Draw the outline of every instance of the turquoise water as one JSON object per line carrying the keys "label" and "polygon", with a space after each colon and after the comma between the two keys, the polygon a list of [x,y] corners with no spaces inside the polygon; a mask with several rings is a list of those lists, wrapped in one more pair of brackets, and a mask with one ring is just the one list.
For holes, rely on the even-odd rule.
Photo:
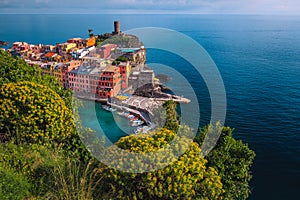
{"label": "turquoise water", "polygon": [[131,127],[131,125],[130,120],[124,117],[117,115],[116,112],[109,112],[102,109],[102,105],[98,102],[91,101],[79,100],[81,101],[83,105],[80,109],[80,116],[82,120],[84,125],[92,128],[99,133],[99,136],[104,136],[106,137],[106,141],[110,143],[111,142],[113,143],[117,141],[120,137],[129,135],[134,133],[134,127]]}
{"label": "turquoise water", "polygon": [[[113,21],[118,19],[121,23],[121,30],[149,26],[169,28],[179,31],[191,37],[202,45],[212,57],[216,63],[222,76],[226,88],[228,105],[227,112],[226,124],[235,128],[235,137],[247,142],[251,148],[255,150],[257,155],[253,168],[253,178],[251,185],[253,192],[250,199],[300,199],[299,185],[300,175],[300,74],[300,18],[291,16],[241,16],[237,15],[229,16],[205,15],[0,15],[0,40],[12,42],[18,40],[33,43],[51,43],[62,42],[72,37],[88,37],[88,28],[93,28],[94,33],[112,32],[113,28]],[[169,53],[154,49],[147,49],[147,63],[161,63],[172,67],[188,77],[197,94],[201,112],[201,126],[209,121],[210,113],[210,100],[207,89],[201,77],[195,76],[192,69],[186,61],[179,57]],[[83,119],[88,126],[97,127],[100,122],[102,128],[109,132],[112,140],[116,140],[119,136],[114,119],[109,113],[102,111],[100,107],[88,104],[83,111],[84,117]],[[171,87],[175,87],[184,94],[184,88],[173,79],[167,84]],[[130,128],[125,119],[115,119],[122,129]],[[97,120],[88,113],[96,108]]]}

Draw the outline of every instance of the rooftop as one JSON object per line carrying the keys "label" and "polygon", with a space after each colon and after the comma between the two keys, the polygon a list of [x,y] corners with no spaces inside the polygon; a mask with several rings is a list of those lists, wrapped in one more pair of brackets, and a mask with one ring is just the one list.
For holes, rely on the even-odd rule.
{"label": "rooftop", "polygon": [[45,57],[52,57],[56,55],[56,53],[52,52],[48,52],[50,53],[45,54]]}
{"label": "rooftop", "polygon": [[119,68],[111,65],[108,66],[107,65],[103,71],[108,72],[114,72]]}

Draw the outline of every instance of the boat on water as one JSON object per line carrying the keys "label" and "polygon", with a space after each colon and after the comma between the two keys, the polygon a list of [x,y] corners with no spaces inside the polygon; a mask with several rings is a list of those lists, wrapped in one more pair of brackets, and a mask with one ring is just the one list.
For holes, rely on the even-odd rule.
{"label": "boat on water", "polygon": [[128,120],[129,119],[132,119],[136,117],[137,116],[135,116],[131,114],[127,115]]}
{"label": "boat on water", "polygon": [[136,120],[132,121],[132,122],[131,126],[136,127],[134,126],[139,126],[145,123],[141,120],[140,119]]}
{"label": "boat on water", "polygon": [[107,105],[103,105],[102,108],[107,111],[112,112],[116,111],[118,109],[114,108],[113,108]]}
{"label": "boat on water", "polygon": [[130,121],[133,121],[131,122],[139,120],[139,118],[135,116],[134,118],[130,118]]}

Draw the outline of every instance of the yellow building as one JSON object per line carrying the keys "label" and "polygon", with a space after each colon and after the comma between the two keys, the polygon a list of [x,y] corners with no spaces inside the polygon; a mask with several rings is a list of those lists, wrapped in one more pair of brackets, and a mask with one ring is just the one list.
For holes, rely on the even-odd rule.
{"label": "yellow building", "polygon": [[55,77],[63,86],[63,64],[61,63],[46,63],[41,66],[42,72],[44,74],[45,74]]}
{"label": "yellow building", "polygon": [[75,48],[76,48],[77,44],[76,46],[76,43],[63,43],[63,51],[68,52],[72,49]]}

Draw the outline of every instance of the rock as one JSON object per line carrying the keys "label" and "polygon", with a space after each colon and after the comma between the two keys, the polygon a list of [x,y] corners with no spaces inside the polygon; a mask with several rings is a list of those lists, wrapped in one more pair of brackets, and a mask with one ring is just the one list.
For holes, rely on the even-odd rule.
{"label": "rock", "polygon": [[158,74],[157,73],[156,78],[160,80],[161,83],[165,83],[171,80],[171,77],[168,76],[164,74]]}
{"label": "rock", "polygon": [[0,41],[0,46],[6,46],[10,43],[4,41]]}

